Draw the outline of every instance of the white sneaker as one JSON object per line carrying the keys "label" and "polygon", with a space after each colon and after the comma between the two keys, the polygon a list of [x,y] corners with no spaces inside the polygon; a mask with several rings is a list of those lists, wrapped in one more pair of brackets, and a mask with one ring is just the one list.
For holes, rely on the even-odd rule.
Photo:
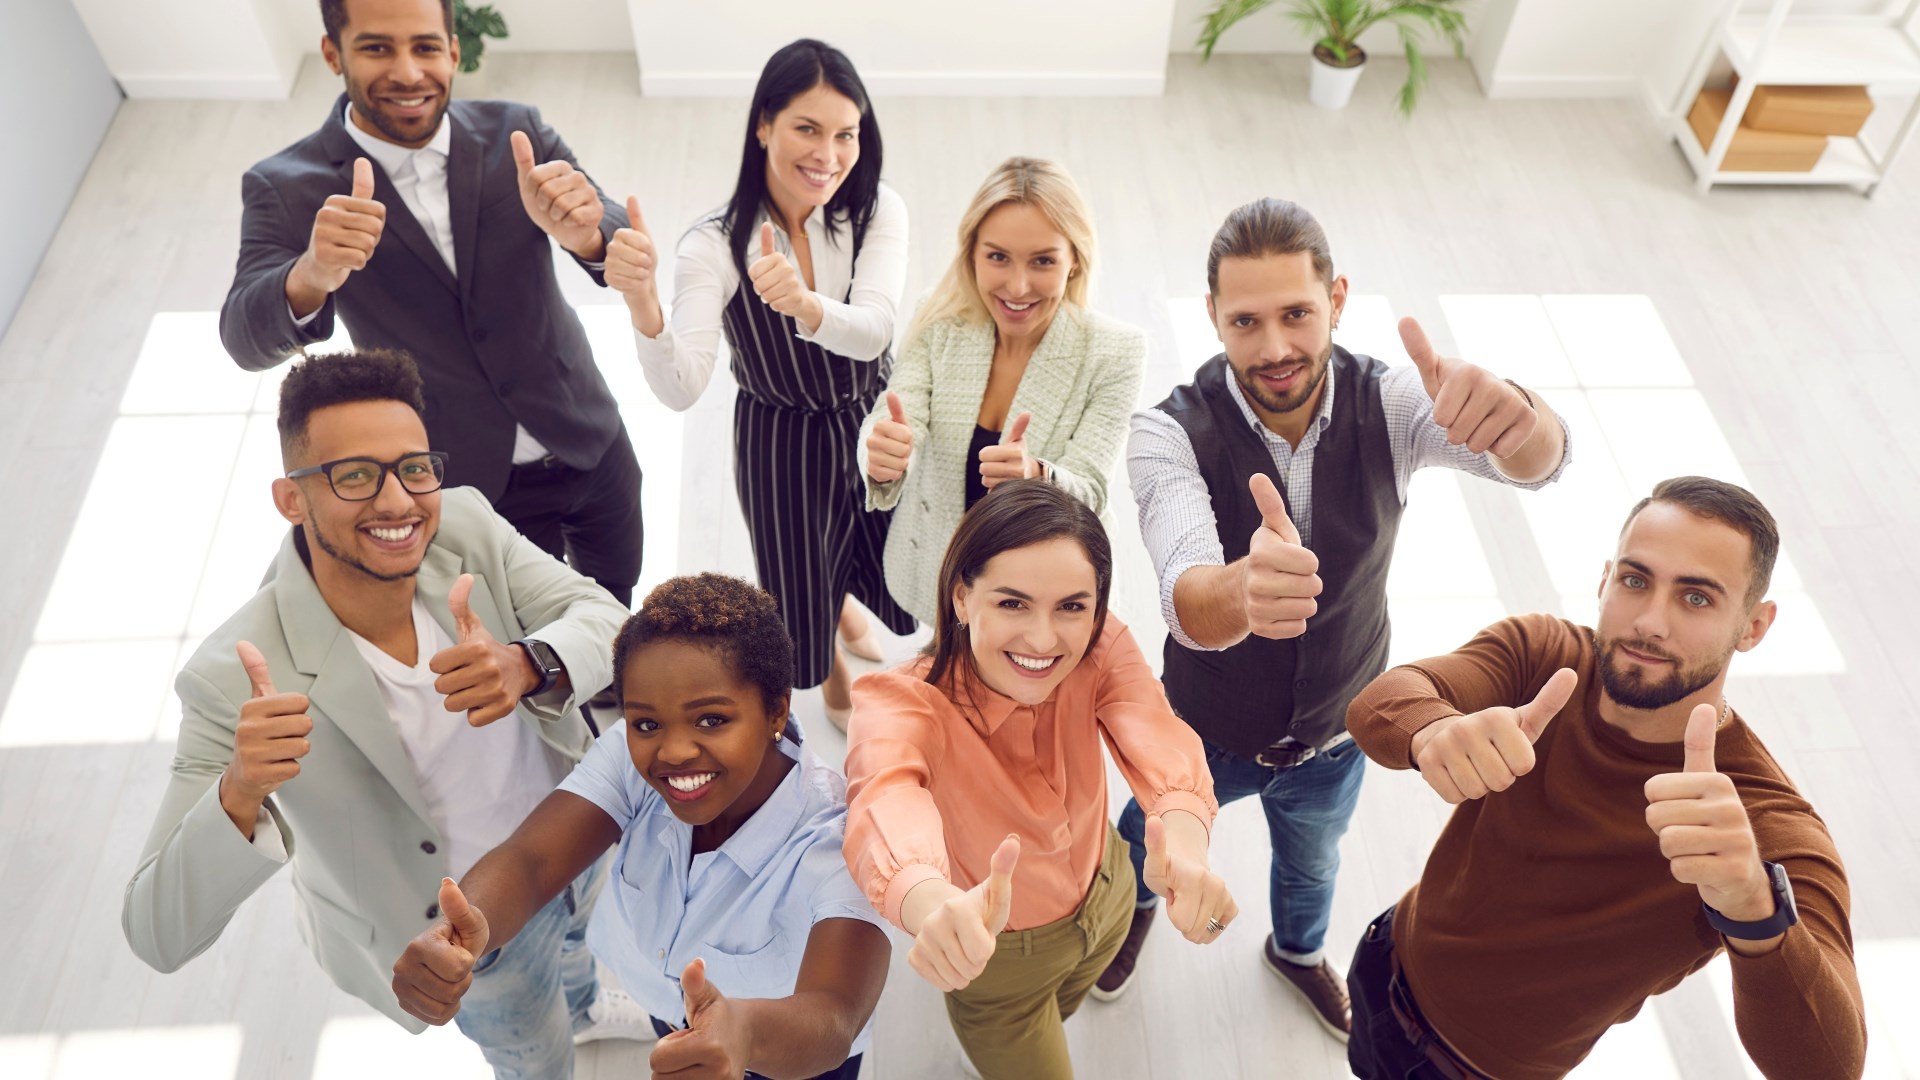
{"label": "white sneaker", "polygon": [[572,1038],[576,1046],[611,1038],[619,1038],[640,1041],[654,1041],[657,1037],[650,1014],[628,995],[622,991],[603,986],[589,1008],[585,1022],[577,1025]]}

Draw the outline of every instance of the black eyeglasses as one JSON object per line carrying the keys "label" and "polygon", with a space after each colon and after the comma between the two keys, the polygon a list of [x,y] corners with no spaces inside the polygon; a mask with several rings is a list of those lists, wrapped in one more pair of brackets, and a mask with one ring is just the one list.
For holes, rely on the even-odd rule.
{"label": "black eyeglasses", "polygon": [[437,450],[408,455],[390,463],[368,458],[346,458],[298,469],[285,474],[291,480],[313,475],[325,475],[335,496],[344,501],[366,501],[377,497],[383,488],[386,475],[391,472],[410,494],[428,494],[443,487],[448,454]]}

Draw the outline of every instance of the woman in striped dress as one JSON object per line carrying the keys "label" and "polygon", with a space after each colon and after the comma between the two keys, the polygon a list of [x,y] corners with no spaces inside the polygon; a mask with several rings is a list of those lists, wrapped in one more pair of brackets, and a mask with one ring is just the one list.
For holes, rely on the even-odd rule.
{"label": "woman in striped dress", "polygon": [[663,404],[685,410],[710,380],[721,335],[727,340],[739,393],[734,412],[736,483],[762,585],[775,596],[796,649],[796,687],[822,685],[829,718],[843,728],[851,708],[849,677],[834,637],[838,625],[854,650],[872,650],[846,598],[857,598],[896,634],[910,632],[915,620],[889,596],[881,570],[889,515],[865,510],[865,489],[856,464],[859,428],[888,378],[895,317],[906,269],[907,217],[903,200],[879,181],[882,153],[879,127],[858,74],[842,52],[805,38],[776,52],[761,73],[750,110],[739,176],[731,200],[687,231],[677,248],[671,325],[663,317],[654,274],[656,254],[635,200],[629,200],[631,228],[617,232],[607,254],[608,283],[621,291],[633,316],[637,349],[646,379]]}

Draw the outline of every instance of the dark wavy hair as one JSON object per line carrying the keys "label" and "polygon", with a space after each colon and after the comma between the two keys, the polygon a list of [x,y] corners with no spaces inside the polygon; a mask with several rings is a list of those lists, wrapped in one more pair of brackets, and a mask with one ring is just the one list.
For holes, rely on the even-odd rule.
{"label": "dark wavy hair", "polygon": [[1097,577],[1094,630],[1086,649],[1090,654],[1101,638],[1108,607],[1112,574],[1112,558],[1109,540],[1099,517],[1083,503],[1042,477],[1000,483],[965,513],[955,532],[939,570],[933,636],[924,653],[932,658],[925,680],[953,698],[960,663],[974,664],[967,627],[957,621],[953,596],[957,585],[971,586],[992,558],[1001,553],[1060,538],[1071,538],[1085,550]]}
{"label": "dark wavy hair", "polygon": [[392,350],[365,348],[310,357],[291,366],[280,388],[277,421],[284,462],[290,467],[304,449],[311,413],[329,406],[365,401],[396,400],[409,406],[424,419],[424,400],[422,382],[415,362],[405,353]]}
{"label": "dark wavy hair", "polygon": [[860,111],[859,160],[824,209],[824,223],[830,236],[834,234],[843,215],[850,224],[855,248],[861,245],[877,205],[883,154],[881,131],[863,83],[850,60],[841,51],[815,39],[799,39],[775,52],[764,66],[755,89],[746,124],[740,169],[732,196],[719,217],[742,281],[747,281],[747,253],[754,240],[755,218],[762,209],[774,211],[766,179],[767,151],[758,143],[757,130],[762,122],[771,122],[794,98],[823,83],[850,99]]}
{"label": "dark wavy hair", "polygon": [[1743,487],[1712,478],[1688,475],[1659,481],[1651,494],[1634,505],[1622,527],[1622,537],[1636,517],[1651,503],[1662,502],[1679,506],[1696,516],[1719,522],[1744,534],[1750,540],[1749,579],[1744,601],[1750,606],[1764,597],[1768,589],[1780,546],[1780,534],[1774,517],[1755,495]]}
{"label": "dark wavy hair", "polygon": [[615,685],[619,687],[627,661],[640,648],[659,641],[676,640],[715,650],[741,680],[758,688],[769,713],[775,719],[786,714],[795,673],[793,645],[780,618],[777,602],[769,593],[739,578],[709,572],[669,579],[650,591],[640,610],[626,620],[612,644]]}

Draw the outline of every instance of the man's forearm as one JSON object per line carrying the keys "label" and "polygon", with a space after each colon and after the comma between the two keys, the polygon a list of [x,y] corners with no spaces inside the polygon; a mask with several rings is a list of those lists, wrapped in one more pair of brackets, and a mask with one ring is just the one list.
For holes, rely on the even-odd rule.
{"label": "man's forearm", "polygon": [[1224,649],[1244,639],[1249,632],[1245,595],[1244,559],[1225,565],[1202,565],[1191,567],[1182,573],[1174,587],[1174,608],[1180,627],[1189,638],[1207,649]]}
{"label": "man's forearm", "polygon": [[848,1021],[853,1007],[842,995],[816,989],[777,999],[733,999],[729,1004],[745,1013],[752,1035],[752,1049],[747,1066],[753,1073],[777,1080],[807,1078],[829,1072],[842,1064],[859,1028]]}
{"label": "man's forearm", "polygon": [[1563,423],[1537,391],[1525,390],[1538,414],[1538,420],[1533,433],[1522,447],[1505,460],[1489,456],[1496,470],[1509,479],[1522,483],[1536,483],[1551,475],[1558,467],[1564,455],[1566,434]]}

